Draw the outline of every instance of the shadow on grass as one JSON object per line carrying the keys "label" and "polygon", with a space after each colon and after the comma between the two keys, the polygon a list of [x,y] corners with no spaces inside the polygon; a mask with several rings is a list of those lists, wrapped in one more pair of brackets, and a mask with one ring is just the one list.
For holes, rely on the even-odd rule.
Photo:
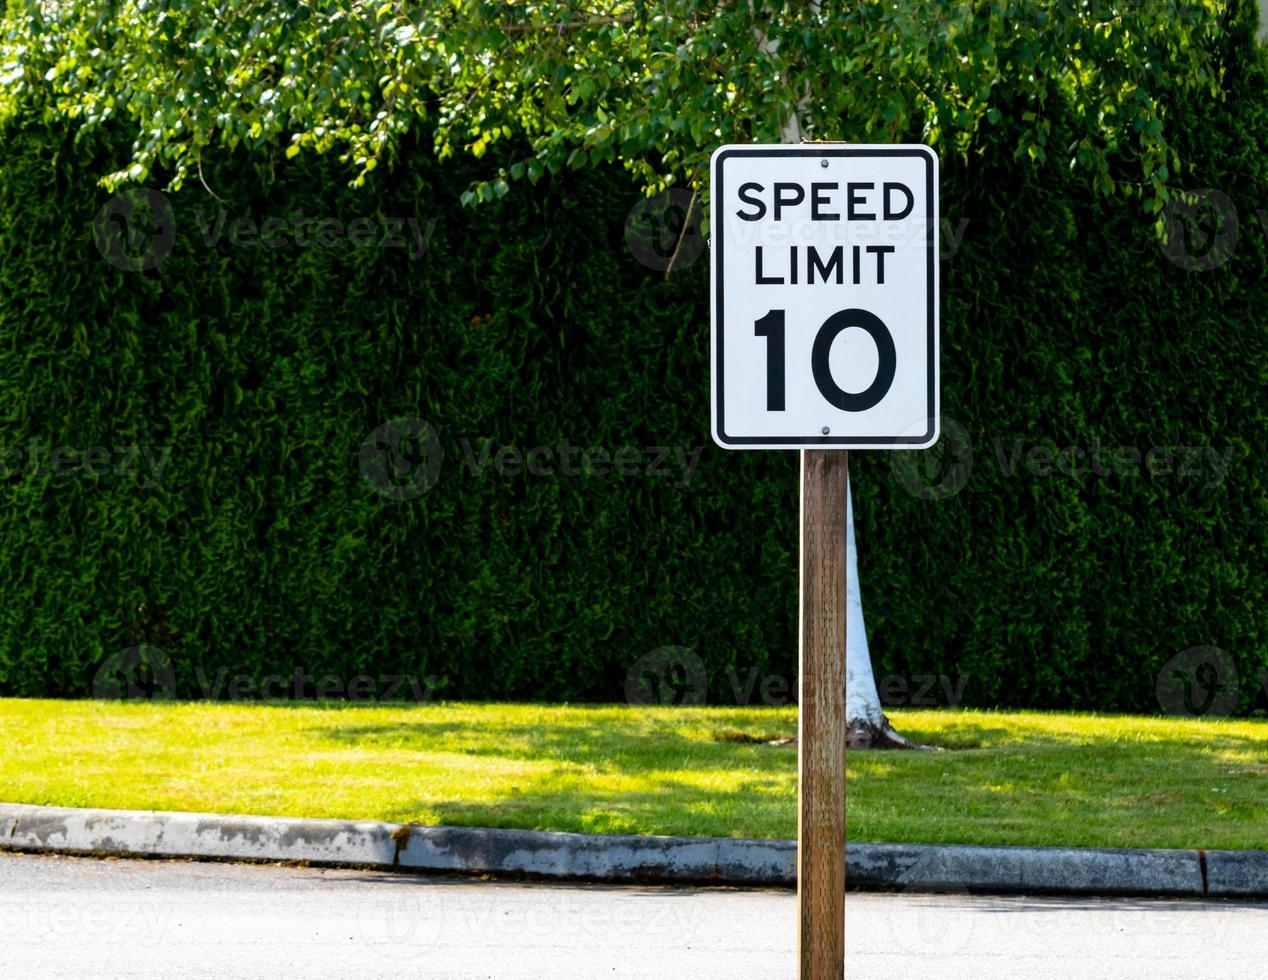
{"label": "shadow on grass", "polygon": [[605,773],[678,769],[692,765],[739,767],[760,770],[783,770],[795,760],[795,747],[720,741],[707,735],[688,735],[665,726],[650,730],[638,725],[569,724],[547,727],[532,723],[505,723],[490,731],[464,723],[437,720],[368,725],[311,726],[304,732],[340,744],[366,749],[385,748],[533,761],[552,760],[586,767]]}
{"label": "shadow on grass", "polygon": [[[507,772],[482,789],[483,800],[438,799],[412,793],[407,783],[387,818],[407,822],[422,813],[441,823],[614,833],[669,833],[751,837],[753,827],[786,827],[778,836],[793,835],[796,748],[718,739],[684,712],[683,723],[636,714],[602,719],[584,716],[547,726],[533,720],[504,721],[487,728],[445,717],[414,717],[394,723],[316,725],[305,730],[314,737],[341,745],[508,760]],[[1211,751],[1251,749],[1257,763],[1268,760],[1268,740],[1225,733],[1151,731],[1147,739],[1126,739],[1108,729],[1104,735],[1025,730],[989,719],[961,720],[939,729],[905,726],[920,740],[975,746],[960,752],[851,754],[851,824],[860,839],[875,839],[870,827],[905,826],[904,839],[944,840],[949,820],[988,836],[1044,837],[1053,820],[1083,824],[1082,843],[1092,845],[1132,844],[1131,835],[1168,822],[1196,834],[1215,820],[1243,824],[1253,819],[1257,792],[1268,780],[1248,780],[1215,799],[1222,813],[1214,813],[1193,787],[1234,766],[1211,759]],[[516,763],[538,763],[540,768],[516,771]],[[731,719],[725,730],[744,730]]]}
{"label": "shadow on grass", "polygon": [[796,796],[786,791],[759,796],[728,794],[663,776],[650,787],[636,791],[624,786],[608,789],[592,786],[578,795],[560,795],[557,790],[538,793],[531,786],[507,793],[494,800],[476,803],[414,799],[393,808],[386,819],[396,822],[408,822],[421,812],[427,812],[444,825],[584,832],[615,835],[647,833],[707,837],[761,837],[754,827],[787,825],[776,837],[792,837],[796,831],[790,799]]}

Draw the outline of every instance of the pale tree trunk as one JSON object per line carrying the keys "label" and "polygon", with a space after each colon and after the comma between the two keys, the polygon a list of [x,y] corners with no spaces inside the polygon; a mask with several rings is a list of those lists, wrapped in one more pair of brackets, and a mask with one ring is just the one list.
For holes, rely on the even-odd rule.
{"label": "pale tree trunk", "polygon": [[[847,609],[846,636],[846,689],[844,693],[846,705],[847,745],[852,748],[921,748],[895,731],[884,715],[871,663],[862,606],[849,479],[847,475],[846,526]],[[807,92],[781,127],[781,139],[783,143],[799,144],[806,138],[799,116],[808,105],[810,96]],[[755,34],[762,48],[773,49],[773,45],[759,29]],[[819,0],[812,0],[812,9],[818,12]]]}
{"label": "pale tree trunk", "polygon": [[862,605],[850,485],[847,478],[846,505],[846,572],[847,578],[846,601],[846,705],[847,743],[850,748],[918,748],[893,729],[883,712],[872,667]]}

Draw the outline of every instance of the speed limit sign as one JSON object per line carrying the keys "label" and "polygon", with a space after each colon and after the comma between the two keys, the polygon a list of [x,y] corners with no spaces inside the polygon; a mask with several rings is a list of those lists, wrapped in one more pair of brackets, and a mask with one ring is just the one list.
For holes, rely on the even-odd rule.
{"label": "speed limit sign", "polygon": [[713,154],[711,168],[712,325],[712,428],[715,441],[724,448],[920,449],[934,444],[939,432],[938,322],[938,159],[933,150],[924,145],[724,145]]}

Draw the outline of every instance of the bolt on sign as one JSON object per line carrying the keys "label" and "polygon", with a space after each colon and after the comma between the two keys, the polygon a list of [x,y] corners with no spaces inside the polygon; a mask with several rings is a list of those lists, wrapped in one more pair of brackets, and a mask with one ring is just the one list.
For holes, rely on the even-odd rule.
{"label": "bolt on sign", "polygon": [[803,144],[722,146],[712,156],[711,209],[712,283],[712,426],[715,442],[728,449],[800,448],[919,449],[933,445],[939,432],[938,330],[938,158],[924,145]]}
{"label": "bolt on sign", "polygon": [[938,315],[939,306],[937,156],[921,145],[806,144],[723,146],[711,158],[712,318],[712,432],[716,443],[727,449],[800,449],[801,471],[798,763],[798,976],[804,980],[839,980],[844,976],[846,535],[847,449],[918,449],[932,446],[939,434]]}

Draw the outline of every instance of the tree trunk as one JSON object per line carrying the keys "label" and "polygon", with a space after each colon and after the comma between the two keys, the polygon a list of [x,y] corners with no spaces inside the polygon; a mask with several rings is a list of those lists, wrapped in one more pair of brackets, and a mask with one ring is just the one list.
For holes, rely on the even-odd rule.
{"label": "tree trunk", "polygon": [[[850,477],[846,479],[846,692],[846,744],[848,748],[925,748],[897,734],[881,707],[871,666],[871,653],[867,646],[867,629],[864,623],[864,602],[858,589],[858,554],[855,548],[855,510],[850,492]],[[805,132],[801,125],[800,113],[806,108],[803,103],[785,121],[780,134],[781,142],[797,144],[805,140]],[[766,34],[760,29],[753,30],[763,49],[767,47]],[[819,10],[818,0],[812,0],[813,9]],[[807,93],[802,103],[810,99]]]}
{"label": "tree trunk", "polygon": [[894,730],[883,712],[871,663],[861,598],[850,486],[847,478],[846,491],[846,560],[847,572],[846,685],[845,696],[846,704],[847,744],[849,748],[921,748]]}

